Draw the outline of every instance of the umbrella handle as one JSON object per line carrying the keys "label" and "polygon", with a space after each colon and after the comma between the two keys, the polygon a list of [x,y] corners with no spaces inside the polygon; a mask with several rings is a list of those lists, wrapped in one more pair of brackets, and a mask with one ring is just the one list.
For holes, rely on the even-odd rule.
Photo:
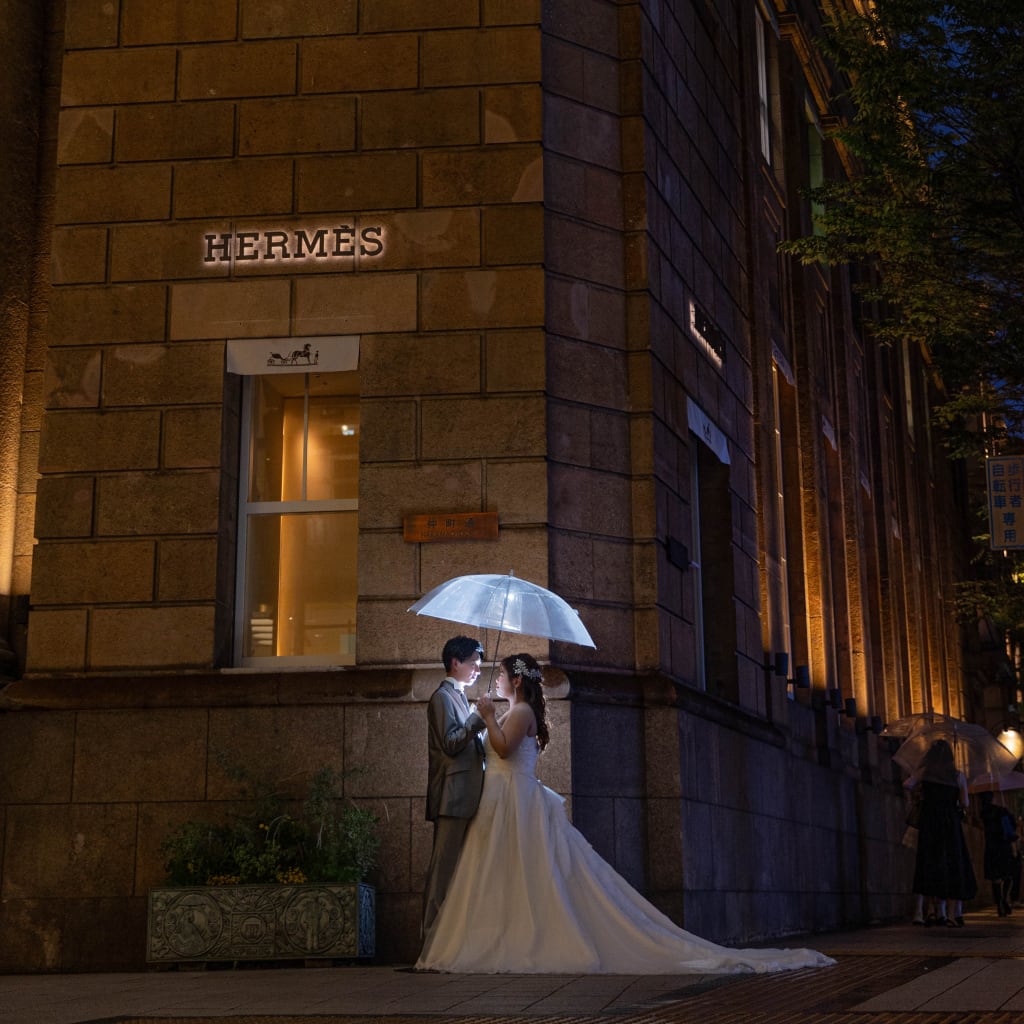
{"label": "umbrella handle", "polygon": [[[494,675],[494,668],[497,663],[497,654],[500,644],[502,630],[499,628],[495,649],[490,678],[488,684],[487,695],[490,696]],[[499,621],[503,623],[505,616],[513,572],[510,570],[503,601],[501,616]]]}
{"label": "umbrella handle", "polygon": [[494,677],[494,673],[497,662],[497,653],[500,646],[500,642],[502,631],[499,630],[495,646],[494,653],[487,690],[487,695],[490,696]]}

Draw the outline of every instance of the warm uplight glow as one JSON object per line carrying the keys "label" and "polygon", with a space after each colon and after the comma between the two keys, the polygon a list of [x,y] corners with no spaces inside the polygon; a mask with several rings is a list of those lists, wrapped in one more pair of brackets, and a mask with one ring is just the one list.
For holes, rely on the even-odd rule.
{"label": "warm uplight glow", "polygon": [[1024,737],[1022,737],[1020,732],[1015,729],[1004,729],[997,737],[998,741],[1019,758],[1024,754]]}

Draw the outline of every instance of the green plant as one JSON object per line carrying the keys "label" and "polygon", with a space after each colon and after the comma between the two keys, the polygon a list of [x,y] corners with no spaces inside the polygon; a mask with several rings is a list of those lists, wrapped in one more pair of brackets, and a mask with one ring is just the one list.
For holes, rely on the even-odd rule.
{"label": "green plant", "polygon": [[340,797],[342,776],[330,767],[321,767],[312,778],[307,798],[298,817],[287,812],[285,800],[272,784],[218,758],[227,775],[242,785],[245,809],[233,813],[227,822],[216,824],[200,821],[186,821],[165,838],[159,849],[164,857],[168,885],[296,884],[300,883],[333,884],[365,881],[375,866],[379,841],[377,815]]}

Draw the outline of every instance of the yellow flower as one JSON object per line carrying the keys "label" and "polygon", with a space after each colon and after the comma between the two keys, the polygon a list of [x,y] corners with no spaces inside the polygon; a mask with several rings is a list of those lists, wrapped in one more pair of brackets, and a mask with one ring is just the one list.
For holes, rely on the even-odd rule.
{"label": "yellow flower", "polygon": [[240,877],[236,875],[212,875],[207,878],[206,884],[209,886],[222,886],[237,885],[240,881]]}

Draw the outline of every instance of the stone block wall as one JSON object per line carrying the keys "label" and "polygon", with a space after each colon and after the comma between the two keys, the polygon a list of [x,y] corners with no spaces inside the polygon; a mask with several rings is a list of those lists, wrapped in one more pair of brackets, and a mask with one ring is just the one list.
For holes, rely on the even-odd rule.
{"label": "stone block wall", "polygon": [[[146,901],[149,889],[165,882],[160,842],[184,820],[218,821],[230,811],[245,811],[238,784],[224,772],[221,759],[274,783],[285,798],[303,800],[310,777],[323,765],[345,773],[344,796],[377,814],[381,844],[373,882],[377,889],[377,958],[382,963],[411,963],[418,953],[422,893],[432,830],[423,817],[427,770],[424,702],[437,684],[437,672],[396,672],[376,680],[375,692],[346,698],[338,673],[308,673],[300,686],[271,677],[235,681],[199,674],[168,680],[97,679],[79,688],[38,682],[32,694],[40,707],[0,714],[0,748],[5,754],[0,793],[0,972],[34,971],[135,970],[144,969]],[[568,793],[571,756],[564,682],[551,690],[550,723],[558,742],[539,759],[540,778],[557,792]]]}
{"label": "stone block wall", "polygon": [[[280,4],[260,0],[226,0],[183,8],[154,0],[124,0],[107,6],[67,0],[64,23],[48,359],[39,463],[41,500],[27,669],[30,674],[132,668],[205,668],[219,663],[232,583],[221,549],[235,498],[223,482],[233,476],[234,407],[225,403],[224,340],[358,334],[361,338],[360,663],[435,662],[437,642],[426,629],[408,628],[407,606],[421,593],[457,571],[515,571],[542,584],[548,582],[544,312],[545,308],[540,5],[534,0],[491,0],[427,11],[410,2]],[[351,257],[332,262],[203,261],[205,239],[247,230],[305,230],[333,222],[386,225],[380,259]],[[400,537],[405,513],[498,511],[502,530],[497,543],[406,545]]]}
{"label": "stone block wall", "polygon": [[651,539],[642,477],[649,455],[631,436],[643,407],[633,403],[634,369],[628,354],[632,342],[627,329],[627,271],[624,244],[624,108],[631,41],[624,25],[632,12],[604,0],[574,0],[549,9],[544,23],[545,265],[547,272],[546,327],[551,584],[579,610],[598,644],[598,652],[577,648],[557,648],[562,663],[584,666],[598,662],[626,667],[646,662],[651,634],[643,617],[644,600],[636,562]]}
{"label": "stone block wall", "polygon": [[[696,496],[690,493],[691,466],[702,457],[688,423],[688,403],[693,401],[729,442],[728,485],[712,515],[716,528],[725,530],[733,562],[706,568],[728,578],[721,581],[734,595],[729,618],[706,626],[735,634],[722,642],[736,651],[737,689],[728,696],[745,706],[758,707],[761,680],[746,658],[760,659],[759,594],[751,427],[755,417],[751,387],[751,325],[747,299],[751,272],[748,246],[739,226],[747,220],[745,204],[760,186],[748,170],[750,140],[743,130],[751,86],[744,69],[750,53],[739,9],[695,3],[657,6],[657,16],[635,12],[636,66],[632,80],[638,111],[630,192],[636,209],[646,215],[634,246],[637,278],[646,286],[648,307],[637,334],[649,338],[647,393],[653,428],[650,474],[652,538],[672,537],[690,546],[694,520],[701,518]],[[694,657],[693,577],[686,569],[652,553],[650,601],[660,619],[658,662],[671,674],[691,681],[700,675]],[[717,358],[700,339],[693,326],[694,307],[706,313],[722,349]]]}
{"label": "stone block wall", "polygon": [[[174,823],[235,799],[214,758],[221,744],[292,776],[326,761],[368,768],[349,795],[379,810],[385,824],[378,899],[379,958],[407,962],[417,953],[420,890],[431,837],[421,812],[426,770],[422,712],[448,624],[407,614],[413,598],[456,573],[508,571],[554,588],[581,610],[597,651],[517,638],[515,645],[572,670],[572,700],[557,704],[557,741],[543,759],[545,781],[572,797],[572,815],[600,852],[684,926],[713,939],[738,942],[899,914],[907,893],[899,845],[900,795],[877,737],[765,684],[762,660],[773,639],[760,589],[779,555],[763,523],[771,435],[771,350],[759,277],[775,250],[750,210],[767,197],[750,141],[749,23],[723,4],[513,0],[312,0],[68,1],[50,65],[55,186],[41,202],[54,220],[48,319],[37,313],[19,382],[28,398],[19,447],[17,588],[32,597],[26,674],[0,702],[0,970],[138,968],[146,890],[160,879],[158,841]],[[358,333],[361,413],[358,666],[344,672],[224,672],[237,483],[238,389],[224,374],[226,340],[325,336]],[[727,499],[712,511],[732,559],[715,570],[734,619],[719,628],[740,669],[732,701],[696,693],[697,627],[691,583],[662,542],[690,536],[691,397],[728,440]],[[250,230],[304,230],[320,224],[386,225],[382,254],[280,265],[239,259],[204,264],[204,237]],[[408,544],[402,534],[406,513],[498,511],[498,541]],[[726,339],[723,365],[713,362],[690,330],[690,300],[699,302]],[[895,665],[904,654],[893,618],[876,654]],[[847,546],[874,542],[851,527]],[[870,532],[871,510],[848,521]]]}

